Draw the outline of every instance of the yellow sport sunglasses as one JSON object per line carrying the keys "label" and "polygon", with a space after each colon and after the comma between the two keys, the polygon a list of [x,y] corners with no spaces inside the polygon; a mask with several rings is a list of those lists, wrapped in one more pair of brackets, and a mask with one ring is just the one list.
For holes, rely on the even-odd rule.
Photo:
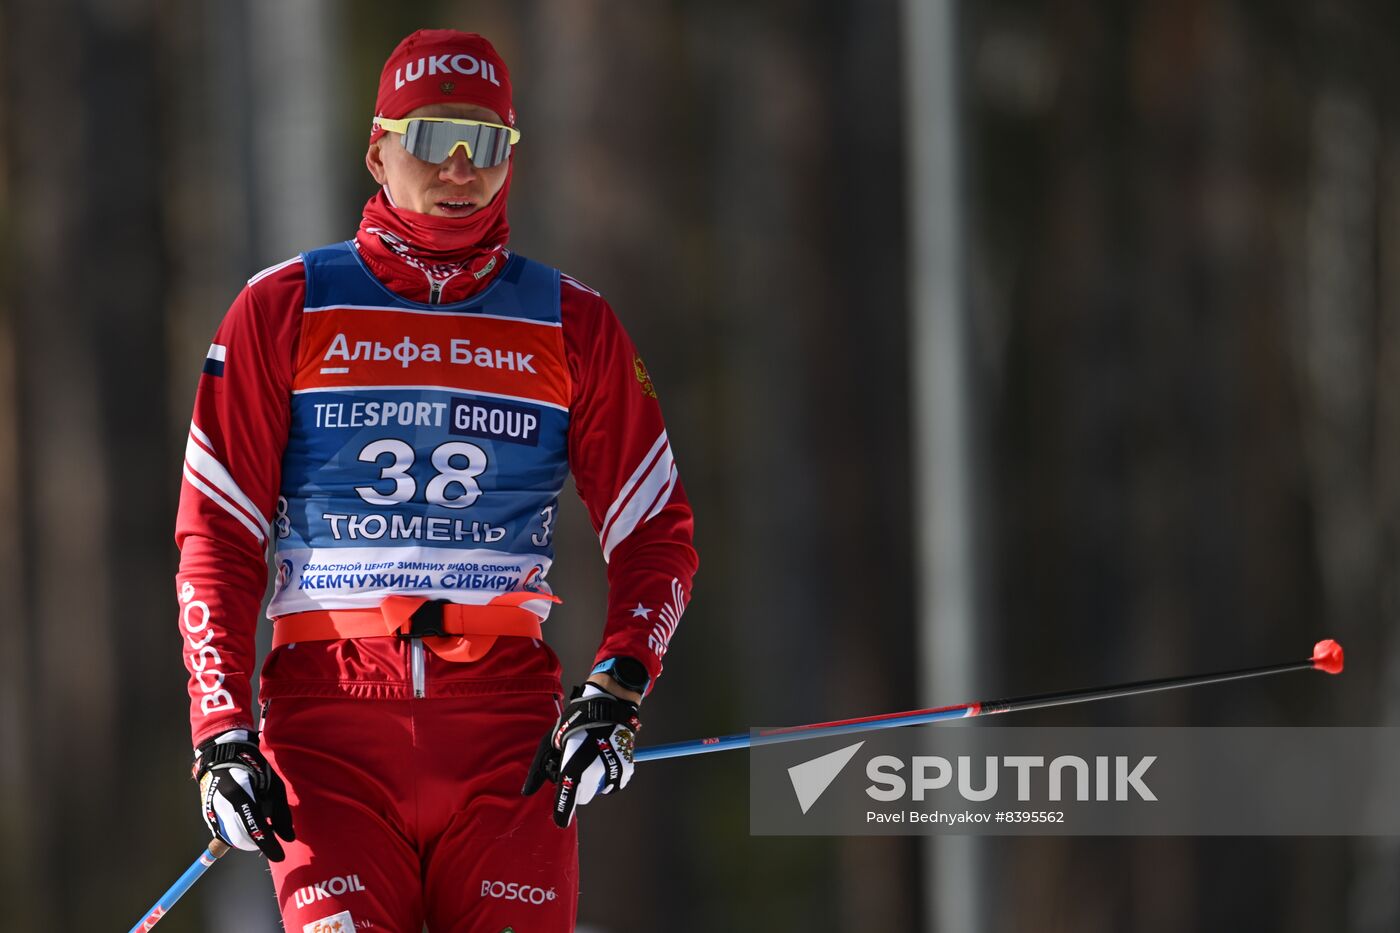
{"label": "yellow sport sunglasses", "polygon": [[521,135],[518,130],[503,125],[468,119],[429,117],[402,119],[374,117],[373,124],[384,130],[400,134],[403,147],[415,157],[434,164],[444,162],[458,146],[463,146],[474,165],[480,168],[488,168],[498,165],[508,157],[512,145],[518,143]]}

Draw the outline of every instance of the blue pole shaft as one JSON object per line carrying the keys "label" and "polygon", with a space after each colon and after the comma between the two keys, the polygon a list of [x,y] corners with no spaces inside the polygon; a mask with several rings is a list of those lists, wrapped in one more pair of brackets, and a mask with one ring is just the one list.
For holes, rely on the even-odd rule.
{"label": "blue pole shaft", "polygon": [[173,906],[179,899],[229,848],[222,840],[215,839],[210,842],[207,848],[136,924],[128,933],[143,933],[152,929],[156,924]]}
{"label": "blue pole shaft", "polygon": [[725,736],[639,748],[634,753],[635,760],[642,761],[681,757],[762,745],[829,737],[871,730],[917,725],[977,715],[977,704],[922,711],[904,715],[827,723],[812,726],[733,734]]}

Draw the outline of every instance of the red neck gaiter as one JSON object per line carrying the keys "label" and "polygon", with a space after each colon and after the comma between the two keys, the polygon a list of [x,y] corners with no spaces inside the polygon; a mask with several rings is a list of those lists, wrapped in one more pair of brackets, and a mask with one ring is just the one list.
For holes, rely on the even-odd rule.
{"label": "red neck gaiter", "polygon": [[397,207],[391,203],[387,187],[382,189],[366,203],[355,242],[373,272],[391,290],[411,300],[442,304],[465,300],[485,286],[501,268],[510,231],[505,209],[513,165],[502,187],[490,204],[465,218],[442,218]]}

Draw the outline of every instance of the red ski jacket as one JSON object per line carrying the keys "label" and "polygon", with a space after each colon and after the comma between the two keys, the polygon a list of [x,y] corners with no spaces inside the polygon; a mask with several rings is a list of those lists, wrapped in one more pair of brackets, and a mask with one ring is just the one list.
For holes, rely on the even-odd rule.
{"label": "red ski jacket", "polygon": [[[596,658],[635,656],[655,679],[689,595],[696,564],[690,508],[675,466],[656,393],[640,357],[605,299],[582,283],[503,250],[476,272],[438,280],[362,229],[354,241],[292,258],[251,278],[216,331],[199,385],[187,444],[177,526],[179,620],[189,681],[192,738],[196,744],[229,728],[255,726],[250,688],[255,634],[272,552],[279,568],[270,616],[317,609],[368,608],[391,594],[425,595],[476,604],[521,588],[546,594],[556,486],[571,471],[607,560],[608,609]],[[468,663],[412,655],[412,643],[388,636],[284,645],[271,651],[262,670],[262,699],[283,695],[384,698],[460,695],[559,689],[559,664],[547,645],[530,637],[501,638],[483,659]],[[550,604],[542,598],[526,604],[543,618]]]}

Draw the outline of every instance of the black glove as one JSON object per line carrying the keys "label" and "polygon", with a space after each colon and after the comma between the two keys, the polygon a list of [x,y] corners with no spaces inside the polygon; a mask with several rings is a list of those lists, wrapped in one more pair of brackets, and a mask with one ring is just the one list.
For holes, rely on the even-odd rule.
{"label": "black glove", "polygon": [[568,827],[577,806],[586,804],[597,794],[607,794],[626,786],[634,770],[633,753],[636,733],[640,728],[637,704],[614,696],[596,685],[590,683],[575,688],[554,729],[542,739],[521,792],[523,796],[533,794],[547,778],[557,783],[553,816],[558,827]]}
{"label": "black glove", "polygon": [[261,851],[271,861],[282,861],[285,853],[277,837],[293,842],[295,836],[284,784],[260,751],[256,732],[251,735],[245,730],[233,730],[197,747],[194,772],[200,787],[204,819],[212,835],[237,848],[247,851]]}

